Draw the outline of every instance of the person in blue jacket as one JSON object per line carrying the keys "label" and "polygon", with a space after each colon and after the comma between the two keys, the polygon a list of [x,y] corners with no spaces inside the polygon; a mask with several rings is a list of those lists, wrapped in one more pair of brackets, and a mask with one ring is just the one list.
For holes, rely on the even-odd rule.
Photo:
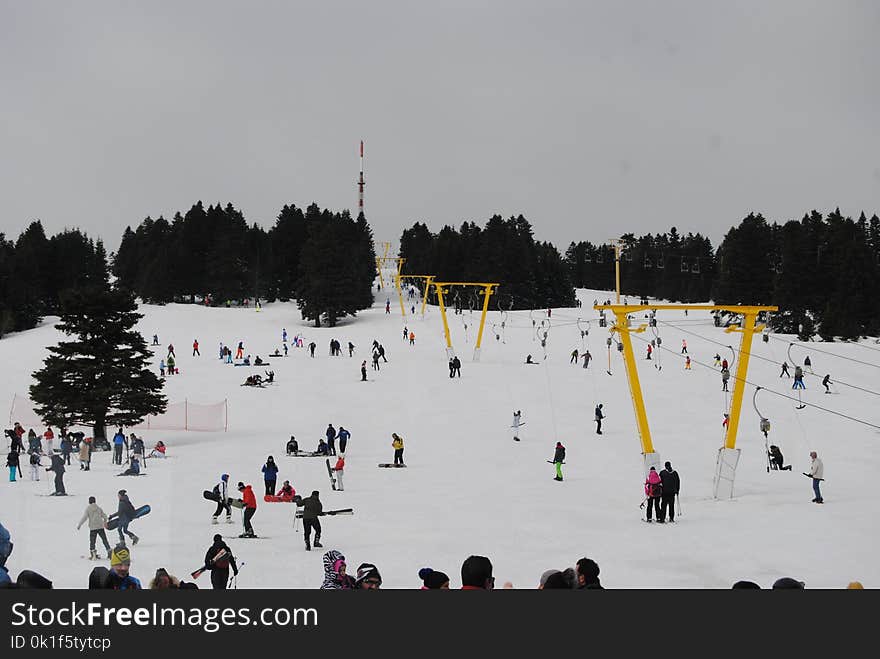
{"label": "person in blue jacket", "polygon": [[124,434],[122,432],[122,428],[119,428],[113,438],[114,453],[113,462],[118,465],[123,465],[122,454],[122,449],[124,445],[127,450],[128,444]]}
{"label": "person in blue jacket", "polygon": [[350,437],[350,432],[340,425],[337,437],[339,440],[339,452],[344,454],[346,450],[347,442]]}
{"label": "person in blue jacket", "polygon": [[266,464],[261,468],[264,476],[265,488],[265,495],[274,495],[275,491],[278,469],[273,457],[274,456],[268,456]]}
{"label": "person in blue jacket", "polygon": [[124,545],[118,545],[113,550],[111,554],[111,567],[106,584],[106,588],[116,590],[141,590],[142,586],[139,579],[129,574],[131,561],[130,552]]}

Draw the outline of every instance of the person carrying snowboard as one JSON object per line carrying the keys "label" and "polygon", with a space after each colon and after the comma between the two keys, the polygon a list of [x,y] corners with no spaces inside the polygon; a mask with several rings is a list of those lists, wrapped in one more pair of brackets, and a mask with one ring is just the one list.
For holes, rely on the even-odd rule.
{"label": "person carrying snowboard", "polygon": [[129,498],[125,489],[121,489],[118,493],[118,507],[116,515],[118,519],[118,524],[117,529],[121,547],[126,547],[125,538],[126,534],[132,541],[133,545],[137,544],[139,540],[138,536],[128,530],[129,524],[135,519],[135,508]]}
{"label": "person carrying snowboard", "polygon": [[242,496],[242,501],[244,505],[244,513],[243,517],[244,531],[239,537],[246,538],[244,537],[252,538],[256,537],[254,530],[251,524],[251,520],[255,513],[257,508],[256,498],[253,492],[251,485],[246,485],[242,482],[238,482],[238,490]]}
{"label": "person carrying snowboard", "polygon": [[212,589],[226,589],[229,581],[229,570],[232,569],[235,576],[238,574],[238,567],[236,563],[234,555],[228,545],[224,542],[221,534],[215,534],[213,537],[213,543],[206,553],[204,564],[206,568],[210,569]]}
{"label": "person carrying snowboard", "polygon": [[656,471],[655,467],[651,466],[647,477],[645,481],[644,489],[646,497],[647,507],[647,522],[652,522],[652,511],[656,512],[656,518],[658,522],[662,522],[661,513],[660,502],[662,494],[662,480],[660,476]]}
{"label": "person carrying snowboard", "polygon": [[299,495],[294,496],[294,503],[299,507],[303,508],[302,516],[305,547],[307,551],[311,551],[310,537],[313,528],[315,532],[314,545],[317,549],[323,546],[320,542],[321,534],[321,526],[318,518],[323,511],[323,506],[319,499],[319,490],[314,490],[309,497],[304,499]]}
{"label": "person carrying snowboard", "polygon": [[401,464],[399,465],[404,465],[403,457],[404,447],[404,439],[395,433],[392,433],[392,446],[394,450],[394,465]]}
{"label": "person carrying snowboard", "polygon": [[597,424],[596,433],[600,435],[603,434],[601,429],[602,421],[605,417],[603,410],[603,404],[600,403],[596,406],[595,411],[594,419]]}
{"label": "person carrying snowboard", "polygon": [[556,444],[553,461],[556,471],[555,481],[563,481],[562,469],[562,465],[565,459],[565,455],[566,451],[564,446],[558,441]]}
{"label": "person carrying snowboard", "polygon": [[90,496],[88,500],[88,504],[77,526],[78,531],[87,520],[90,534],[89,536],[90,548],[90,560],[98,560],[98,555],[96,549],[96,539],[100,537],[107,553],[107,558],[111,559],[111,548],[107,539],[105,529],[108,519],[106,513],[97,505],[95,496]]}
{"label": "person carrying snowboard", "polygon": [[227,523],[232,523],[231,510],[228,494],[228,484],[229,474],[222,474],[219,482],[214,487],[212,491],[215,496],[217,506],[212,518],[212,524],[217,524],[219,514],[225,509]]}
{"label": "person carrying snowboard", "polygon": [[344,491],[343,480],[343,475],[345,463],[344,458],[344,454],[340,453],[333,469],[335,473],[336,483],[336,491]]}
{"label": "person carrying snowboard", "polygon": [[264,476],[265,495],[274,495],[277,479],[278,468],[274,460],[273,456],[270,455],[261,470]]}

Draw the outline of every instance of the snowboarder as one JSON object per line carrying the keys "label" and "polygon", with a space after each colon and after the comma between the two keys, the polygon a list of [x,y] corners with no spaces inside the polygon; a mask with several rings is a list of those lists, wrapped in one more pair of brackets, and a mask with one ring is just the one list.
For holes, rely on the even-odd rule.
{"label": "snowboarder", "polygon": [[804,368],[810,370],[808,371],[812,374],[813,373],[811,365],[811,361],[809,356],[806,356],[804,360]]}
{"label": "snowboarder", "polygon": [[351,357],[353,356],[353,352],[355,348],[354,344],[353,343],[349,341],[348,344],[349,356]]}
{"label": "snowboarder", "polygon": [[660,513],[659,511],[658,522],[664,522],[667,518],[670,523],[674,523],[675,507],[675,499],[679,492],[680,488],[680,479],[678,474],[672,467],[670,462],[666,461],[664,465],[665,467],[660,473],[661,483],[662,489]]}
{"label": "snowboarder", "polygon": [[367,375],[366,360],[363,360],[361,366],[361,381],[367,381]]}
{"label": "snowboarder", "polygon": [[169,344],[168,349],[168,356],[172,357],[176,357],[174,350],[173,344]]}
{"label": "snowboarder", "polygon": [[229,475],[225,473],[221,475],[220,480],[213,488],[212,492],[214,495],[217,506],[212,517],[212,524],[218,524],[218,515],[225,510],[226,514],[226,522],[231,524],[233,522],[231,514],[231,507],[229,502],[228,489],[228,485]]}
{"label": "snowboarder", "polygon": [[404,447],[404,439],[395,433],[392,433],[392,446],[394,450],[394,460],[393,464],[398,465],[396,464],[404,465],[403,457]]}
{"label": "snowboarder", "polygon": [[579,352],[577,348],[575,348],[572,352],[570,356],[570,364],[576,364],[579,358]]}
{"label": "snowboarder", "polygon": [[243,358],[244,353],[243,352],[243,343],[241,340],[238,344],[235,356],[235,359],[239,359]]}
{"label": "snowboarder", "polygon": [[343,482],[343,474],[345,463],[344,458],[344,454],[340,453],[333,469],[336,475],[336,491],[344,491]]}
{"label": "snowboarder", "polygon": [[251,520],[255,513],[257,508],[256,498],[250,485],[246,486],[243,482],[239,482],[237,488],[242,495],[242,502],[244,506],[244,513],[243,517],[244,531],[239,537],[246,537],[251,538],[256,537],[255,533],[251,524]]}
{"label": "snowboarder", "polygon": [[557,441],[554,454],[553,461],[552,461],[555,467],[556,473],[554,480],[559,481],[563,481],[562,469],[562,465],[565,459],[565,449],[561,442]]}
{"label": "snowboarder", "polygon": [[175,365],[176,363],[175,358],[172,354],[167,357],[167,371],[169,376],[176,374],[176,370]]}
{"label": "snowboarder", "polygon": [[592,357],[589,351],[590,350],[588,350],[584,352],[582,356],[584,361],[583,368],[586,369],[588,368],[590,360],[592,359]]}
{"label": "snowboarder", "polygon": [[336,429],[329,423],[325,433],[327,439],[328,451],[328,455],[336,455],[335,442],[337,435]]}
{"label": "snowboarder", "polygon": [[722,360],[721,366],[722,370],[727,369],[729,369],[729,364],[726,358]]}
{"label": "snowboarder", "polygon": [[129,498],[125,489],[121,489],[118,493],[118,507],[116,515],[118,519],[118,524],[117,529],[121,546],[125,548],[125,534],[130,538],[135,546],[138,542],[140,538],[128,530],[129,525],[133,520],[135,516],[135,508]]}
{"label": "snowboarder", "polygon": [[377,371],[380,370],[379,363],[379,355],[378,351],[373,351],[372,356],[372,361],[373,369]]}
{"label": "snowboarder", "polygon": [[340,454],[345,453],[348,439],[351,437],[350,432],[340,425],[340,427],[337,436],[340,442],[339,448]]}
{"label": "snowboarder", "polygon": [[452,358],[450,358],[448,364],[449,373],[449,377],[452,378],[454,377],[454,363]]}
{"label": "snowboarder", "polygon": [[159,367],[160,373],[160,377],[165,377],[165,373],[166,367],[164,359],[160,359],[160,363]]}
{"label": "snowboarder", "polygon": [[288,347],[287,343],[284,343],[283,345],[284,357],[287,357],[288,355]]}
{"label": "snowboarder", "polygon": [[715,356],[714,357],[714,366],[720,366],[721,362],[721,358],[719,353],[716,352]]}
{"label": "snowboarder", "polygon": [[520,428],[523,424],[521,420],[521,412],[522,411],[518,410],[513,413],[513,420],[512,424],[513,432],[513,441],[521,441],[520,432]]}
{"label": "snowboarder", "polygon": [[653,346],[650,344],[647,345],[646,360],[651,360],[652,358]]}
{"label": "snowboarder", "polygon": [[817,455],[817,452],[812,451],[809,454],[812,460],[810,470],[810,472],[804,474],[812,479],[812,484],[815,497],[812,502],[822,504],[824,501],[820,491],[820,481],[824,480],[824,469],[822,461]]}
{"label": "snowboarder", "polygon": [[656,518],[658,522],[662,522],[661,516],[660,501],[662,494],[662,481],[654,466],[651,466],[647,477],[645,481],[644,489],[646,497],[647,507],[647,522],[652,522],[652,509],[656,514]]}
{"label": "snowboarder", "polygon": [[323,506],[319,499],[319,490],[314,490],[309,497],[304,499],[299,495],[294,496],[294,503],[299,507],[303,508],[302,518],[303,522],[303,530],[306,550],[311,551],[310,536],[313,528],[315,532],[314,545],[317,549],[323,546],[320,542],[322,529],[318,517],[323,511]]}
{"label": "snowboarder", "polygon": [[36,452],[32,452],[29,457],[30,471],[30,479],[33,481],[40,481],[39,474],[41,464],[41,458],[40,454]]}
{"label": "snowboarder", "polygon": [[153,335],[152,345],[159,345],[158,335],[156,334]]}
{"label": "snowboarder", "polygon": [[825,393],[827,394],[831,393],[829,385],[831,384],[830,378],[830,374],[826,374],[822,380],[822,384],[825,388]]}
{"label": "snowboarder", "polygon": [[727,368],[723,368],[721,372],[722,382],[722,391],[727,392],[729,391],[728,386],[728,381],[730,377],[730,373]]}
{"label": "snowboarder", "polygon": [[71,464],[70,456],[72,451],[72,442],[67,434],[63,434],[60,445],[62,456],[67,466]]}
{"label": "snowboarder", "polygon": [[600,403],[596,406],[595,411],[594,419],[597,423],[596,434],[603,434],[601,429],[602,421],[605,417],[603,410],[603,404]]}
{"label": "snowboarder", "polygon": [[192,347],[193,347],[193,356],[200,356],[199,348],[199,344],[197,339],[194,339]]}
{"label": "snowboarder", "polygon": [[771,445],[769,448],[769,452],[768,456],[771,464],[771,468],[778,470],[792,470],[792,465],[783,466],[784,458],[779,447],[775,445]]}
{"label": "snowboarder", "polygon": [[687,354],[687,343],[685,339],[682,339],[682,343],[681,354]]}
{"label": "snowboarder", "polygon": [[88,500],[88,504],[77,526],[78,531],[84,523],[88,520],[90,551],[90,560],[98,560],[98,555],[96,549],[96,539],[100,537],[107,553],[107,559],[111,558],[111,549],[104,528],[108,520],[106,513],[97,505],[95,496],[90,496]]}
{"label": "snowboarder", "polygon": [[288,340],[288,336],[287,333],[286,328],[282,328],[282,342],[286,344]]}
{"label": "snowboarder", "polygon": [[310,355],[313,359],[315,355],[315,350],[317,346],[315,342],[310,342],[309,346],[310,354]]}
{"label": "snowboarder", "polygon": [[389,362],[388,361],[385,355],[385,350],[383,345],[379,343],[378,349],[378,353],[385,363]]}
{"label": "snowboarder", "polygon": [[408,328],[406,325],[403,329],[403,339],[406,340],[408,336]]}
{"label": "snowboarder", "polygon": [[414,345],[415,337],[415,335],[413,331],[410,331],[409,336],[409,341],[410,345]]}
{"label": "snowboarder", "polygon": [[213,535],[213,544],[206,552],[204,566],[211,570],[211,578],[212,588],[221,590],[226,589],[229,581],[229,571],[231,567],[235,576],[238,574],[238,568],[233,553],[220,534]]}
{"label": "snowboarder", "polygon": [[274,460],[273,456],[270,455],[261,470],[264,476],[265,492],[266,495],[274,495],[277,478],[278,468]]}
{"label": "snowboarder", "polygon": [[288,456],[292,455],[296,455],[298,452],[298,443],[293,435],[291,435],[289,440],[286,445],[286,452]]}
{"label": "snowboarder", "polygon": [[388,314],[390,314],[390,298],[386,300],[385,313]]}
{"label": "snowboarder", "polygon": [[111,551],[111,567],[105,583],[104,588],[115,590],[141,590],[142,588],[140,581],[129,573],[131,562],[131,557],[130,552],[124,544],[118,545]]}
{"label": "snowboarder", "polygon": [[65,472],[64,462],[60,455],[55,454],[51,454],[51,466],[46,469],[47,472],[51,471],[55,473],[55,479],[54,483],[55,489],[51,496],[66,496],[66,493],[63,481],[63,476]]}
{"label": "snowboarder", "polygon": [[460,370],[461,366],[461,362],[458,356],[454,356],[452,361],[453,365],[453,376],[457,375],[460,379],[461,375]]}
{"label": "snowboarder", "polygon": [[692,370],[691,367],[691,360],[689,356],[686,357],[685,366],[685,370]]}
{"label": "snowboarder", "polygon": [[803,382],[803,369],[799,366],[795,366],[794,381],[791,389],[805,389],[805,386]]}

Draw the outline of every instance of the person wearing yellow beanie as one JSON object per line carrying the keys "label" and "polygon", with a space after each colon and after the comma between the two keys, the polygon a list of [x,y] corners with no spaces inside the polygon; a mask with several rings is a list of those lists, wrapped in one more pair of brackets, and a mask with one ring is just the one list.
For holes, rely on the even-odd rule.
{"label": "person wearing yellow beanie", "polygon": [[130,549],[123,545],[118,545],[111,551],[111,568],[107,582],[107,587],[116,590],[138,590],[142,589],[140,581],[135,577],[129,574],[131,559]]}
{"label": "person wearing yellow beanie", "polygon": [[864,589],[864,587],[862,583],[858,581],[853,581],[848,584],[847,589]]}

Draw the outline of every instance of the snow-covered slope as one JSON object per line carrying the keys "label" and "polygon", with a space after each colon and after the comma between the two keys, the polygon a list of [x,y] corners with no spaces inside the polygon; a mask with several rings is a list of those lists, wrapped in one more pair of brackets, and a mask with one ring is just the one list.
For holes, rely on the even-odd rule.
{"label": "snow-covered slope", "polygon": [[[322,580],[321,551],[305,552],[301,533],[292,528],[292,505],[264,503],[260,468],[270,454],[300,494],[319,489],[325,508],[354,507],[355,515],[323,518],[325,548],[342,550],[352,570],[363,561],[378,565],[386,588],[418,588],[418,569],[426,565],[447,572],[457,588],[461,563],[470,553],[490,556],[498,583],[511,580],[517,588],[534,588],[543,570],[570,566],[583,555],[597,560],[606,587],[728,588],[735,580],[750,579],[768,587],[778,576],[793,575],[813,587],[842,587],[855,578],[870,587],[880,583],[880,569],[872,548],[880,533],[873,522],[874,478],[880,468],[877,430],[810,407],[797,411],[791,401],[763,392],[757,405],[772,421],[770,441],[780,446],[793,471],[767,473],[764,446],[748,387],[738,445],[742,451],[733,501],[713,500],[712,483],[725,400],[718,371],[699,366],[740,339],[714,327],[707,312],[659,314],[663,369],[644,359],[645,332],[635,342],[655,449],[678,470],[682,480],[681,515],[674,526],[642,523],[642,456],[621,355],[613,351],[608,375],[607,331],[599,328],[591,302],[612,297],[610,293],[580,290],[582,309],[553,309],[545,362],[533,329],[547,314],[519,312],[489,314],[480,364],[471,361],[479,314],[449,315],[453,341],[462,359],[461,379],[449,379],[440,312],[402,319],[395,301],[386,315],[384,290],[372,308],[334,328],[311,328],[293,304],[266,304],[261,311],[180,305],[141,306],[143,336],[159,335],[156,364],[168,343],[175,344],[180,374],[166,381],[170,401],[229,402],[229,432],[144,431],[148,448],[161,438],[169,447],[170,460],[148,462],[148,477],[121,479],[109,453],[95,453],[91,472],[79,472],[76,459],[65,479],[70,498],[48,498],[45,481],[0,481],[0,519],[12,533],[15,549],[8,565],[13,575],[28,567],[48,576],[59,587],[85,588],[89,571],[87,530],[74,528],[91,494],[108,513],[115,510],[116,490],[125,486],[134,505],[151,504],[153,513],[131,525],[142,541],[133,549],[132,573],[146,582],[160,566],[181,577],[198,567],[215,531],[237,536],[242,526],[210,525],[214,504],[201,498],[223,472],[253,485],[260,501],[253,523],[262,540],[228,540],[244,565],[239,587],[317,588]],[[34,371],[61,336],[50,323],[0,340],[5,376],[0,383],[0,401],[11,402],[14,393],[26,393]],[[800,361],[809,353],[816,373],[869,389],[877,382],[877,368],[811,351],[811,347],[880,365],[878,345],[800,344],[791,353]],[[282,327],[319,345],[313,360],[304,347],[271,362],[278,383],[262,390],[239,386],[248,373],[263,371],[222,364],[216,352],[220,341],[266,358],[281,342]],[[332,492],[323,459],[285,458],[284,443],[294,433],[303,448],[313,449],[329,423],[350,429],[344,492]],[[839,385],[840,395],[823,395],[818,377],[807,375],[805,400],[880,425],[876,395]],[[756,342],[748,380],[790,395],[791,380],[778,377],[789,337]],[[800,473],[809,468],[809,450],[817,450],[825,463],[824,506],[812,504],[811,482]],[[360,383],[360,365],[375,338],[385,346],[389,362]],[[406,469],[378,469],[376,463],[392,461],[391,432],[404,436]],[[552,449],[558,439],[568,448],[563,482],[553,481]],[[568,362],[571,350],[589,348],[595,359],[588,370]],[[354,357],[329,357],[330,339],[358,346]],[[523,442],[513,442],[509,426],[515,409],[523,412]],[[607,416],[602,437],[594,433],[593,410],[602,401]],[[695,365],[685,372],[679,353],[684,338]],[[403,339],[404,324],[417,334],[414,347]],[[199,339],[202,357],[190,357],[192,339]],[[539,365],[523,364],[530,352]]]}

